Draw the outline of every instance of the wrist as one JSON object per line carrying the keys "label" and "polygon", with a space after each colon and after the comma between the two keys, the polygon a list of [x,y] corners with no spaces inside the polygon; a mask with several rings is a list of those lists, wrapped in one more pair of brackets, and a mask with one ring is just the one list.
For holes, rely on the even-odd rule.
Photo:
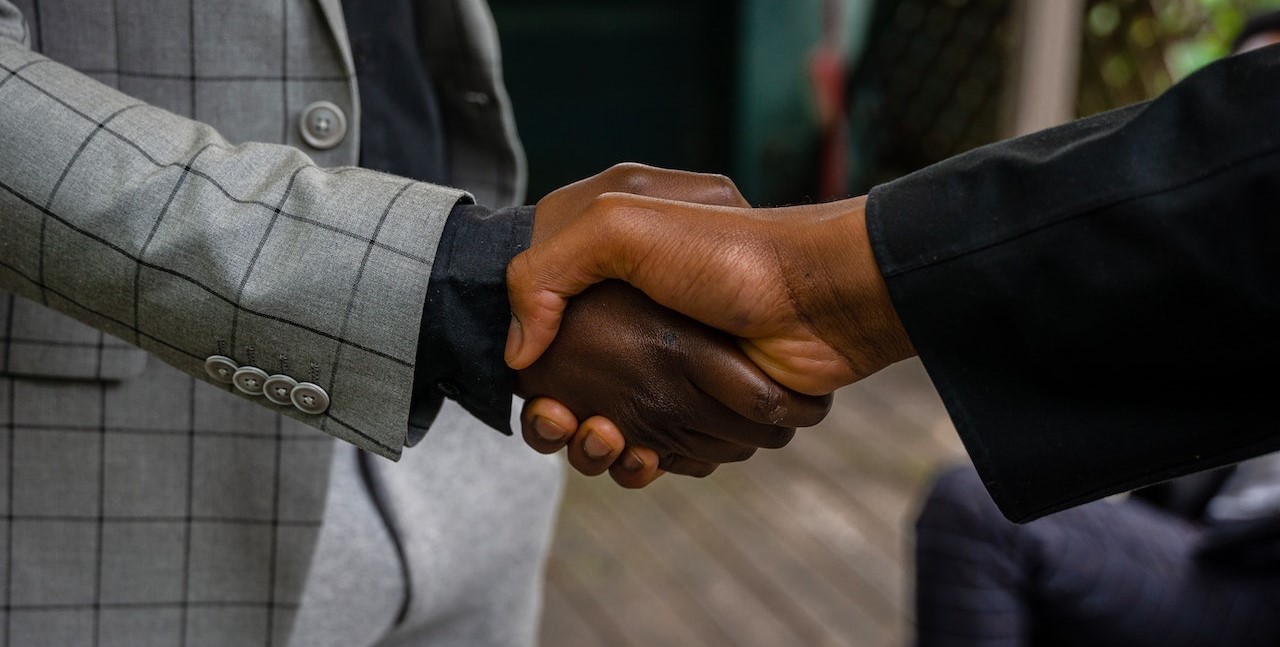
{"label": "wrist", "polygon": [[893,363],[915,355],[915,351],[894,308],[874,255],[866,225],[866,197],[861,197],[818,205],[810,226],[803,228],[805,240],[795,266],[806,275],[804,280],[793,283],[799,287],[793,291],[802,316],[820,337],[847,361],[857,380],[866,377]]}

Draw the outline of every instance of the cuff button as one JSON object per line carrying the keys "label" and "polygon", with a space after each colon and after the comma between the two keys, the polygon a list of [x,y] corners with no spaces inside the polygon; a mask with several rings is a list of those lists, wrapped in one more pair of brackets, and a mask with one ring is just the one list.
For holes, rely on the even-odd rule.
{"label": "cuff button", "polygon": [[290,396],[291,401],[298,410],[304,413],[315,415],[323,413],[328,409],[330,402],[329,396],[325,390],[316,384],[305,382],[299,384],[291,391]]}
{"label": "cuff button", "polygon": [[232,380],[235,387],[242,392],[249,395],[261,395],[263,392],[263,386],[269,376],[261,368],[250,366],[240,368],[234,372]]}
{"label": "cuff button", "polygon": [[234,374],[239,367],[233,360],[227,357],[219,355],[214,355],[207,358],[205,362],[205,369],[208,375],[214,380],[221,383],[228,384],[232,384]]}
{"label": "cuff button", "polygon": [[437,385],[438,390],[446,396],[450,398],[457,398],[461,392],[460,388],[453,382],[449,381],[439,381]]}
{"label": "cuff button", "polygon": [[299,384],[296,380],[286,375],[276,374],[267,378],[263,385],[263,393],[268,400],[275,404],[288,406],[293,404],[291,397],[292,390]]}

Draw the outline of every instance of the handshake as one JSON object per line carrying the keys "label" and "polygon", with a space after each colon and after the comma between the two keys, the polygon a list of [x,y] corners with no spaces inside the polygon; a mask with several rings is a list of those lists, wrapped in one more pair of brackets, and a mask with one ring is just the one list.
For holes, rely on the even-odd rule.
{"label": "handshake", "polygon": [[643,487],[666,471],[695,476],[709,475],[720,463],[747,460],[759,447],[784,447],[798,427],[815,425],[828,413],[833,390],[916,354],[895,312],[873,255],[865,220],[865,198],[785,208],[752,209],[728,178],[624,164],[549,194],[537,204],[531,247],[514,258],[508,268],[508,287],[513,316],[505,353],[507,364],[517,370],[516,393],[528,399],[521,417],[524,440],[537,451],[550,454],[567,446],[570,464],[586,475],[610,474],[623,487]]}

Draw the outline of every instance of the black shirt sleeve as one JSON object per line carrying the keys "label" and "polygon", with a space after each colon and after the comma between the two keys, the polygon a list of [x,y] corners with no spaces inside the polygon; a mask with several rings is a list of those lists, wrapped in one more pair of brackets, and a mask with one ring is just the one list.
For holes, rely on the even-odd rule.
{"label": "black shirt sleeve", "polygon": [[866,216],[875,254],[896,309],[990,492],[1006,516],[1019,522],[1104,496],[1280,449],[1274,402],[1280,351],[1280,129],[1275,126],[1280,98],[1280,46],[1217,62],[1176,85],[1159,99],[967,153],[871,191]]}
{"label": "black shirt sleeve", "polygon": [[420,441],[438,412],[445,396],[458,401],[465,409],[492,428],[511,435],[510,420],[514,373],[505,363],[503,354],[511,315],[506,288],[506,266],[511,259],[529,246],[535,207],[512,207],[495,211],[483,206],[459,203],[449,216],[438,247],[425,301],[418,351],[407,445],[411,446]]}

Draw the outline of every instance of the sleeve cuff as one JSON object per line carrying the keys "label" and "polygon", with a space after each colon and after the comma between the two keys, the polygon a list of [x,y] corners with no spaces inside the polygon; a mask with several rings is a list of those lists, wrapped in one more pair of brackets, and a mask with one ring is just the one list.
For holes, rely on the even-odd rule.
{"label": "sleeve cuff", "polygon": [[423,438],[446,397],[457,401],[464,409],[495,430],[510,435],[511,396],[514,388],[514,373],[502,358],[511,315],[506,288],[506,268],[510,260],[530,245],[535,207],[529,206],[494,210],[478,205],[460,203],[451,211],[438,247],[425,299],[406,445],[413,446]]}

